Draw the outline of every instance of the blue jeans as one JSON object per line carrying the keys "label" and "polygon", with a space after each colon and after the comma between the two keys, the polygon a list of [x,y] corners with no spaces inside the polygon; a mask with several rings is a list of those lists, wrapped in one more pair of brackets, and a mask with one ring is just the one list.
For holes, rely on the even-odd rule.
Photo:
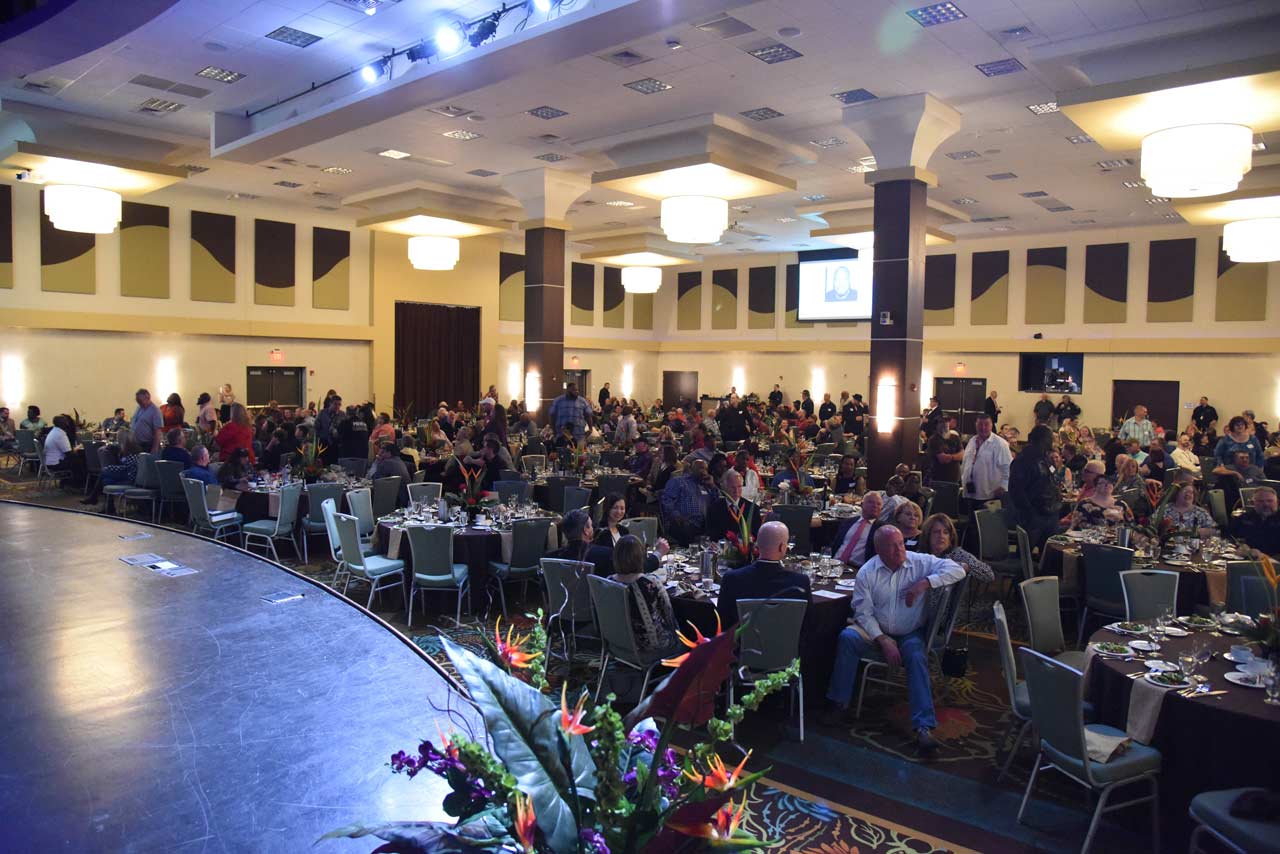
{"label": "blue jeans", "polygon": [[[910,707],[913,728],[935,728],[937,724],[933,705],[923,627],[906,635],[894,638],[898,645],[907,675]],[[852,627],[845,627],[838,640],[834,669],[826,698],[846,708],[852,699],[860,659],[871,649],[879,650],[878,644],[864,639],[861,633]]]}

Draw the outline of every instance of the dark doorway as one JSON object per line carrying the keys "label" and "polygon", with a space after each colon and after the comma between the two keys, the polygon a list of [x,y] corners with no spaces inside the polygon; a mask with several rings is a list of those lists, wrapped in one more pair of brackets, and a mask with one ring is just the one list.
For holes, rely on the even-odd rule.
{"label": "dark doorway", "polygon": [[957,419],[957,429],[964,435],[973,435],[975,415],[983,411],[983,404],[987,395],[986,378],[952,377],[935,377],[934,394],[946,415]]}
{"label": "dark doorway", "polygon": [[474,404],[480,388],[480,308],[405,302],[397,302],[395,308],[395,379],[394,406],[397,410],[410,409],[410,417],[426,417],[442,399],[452,404],[461,399],[468,407]]}
{"label": "dark doorway", "polygon": [[578,369],[566,369],[564,372],[564,381],[566,388],[569,383],[576,384],[580,395],[589,401],[594,401],[590,387],[591,371]]}
{"label": "dark doorway", "polygon": [[677,406],[695,405],[698,399],[698,371],[663,371],[663,378],[662,393],[664,405],[669,408]]}
{"label": "dark doorway", "polygon": [[1128,380],[1114,380],[1111,409],[1112,426],[1118,425],[1133,414],[1133,406],[1146,405],[1151,420],[1161,427],[1176,434],[1178,424],[1180,384],[1175,381]]}
{"label": "dark doorway", "polygon": [[246,386],[247,398],[247,405],[251,407],[265,406],[273,400],[280,406],[297,407],[305,404],[305,384],[306,368],[299,367],[250,366],[247,370]]}

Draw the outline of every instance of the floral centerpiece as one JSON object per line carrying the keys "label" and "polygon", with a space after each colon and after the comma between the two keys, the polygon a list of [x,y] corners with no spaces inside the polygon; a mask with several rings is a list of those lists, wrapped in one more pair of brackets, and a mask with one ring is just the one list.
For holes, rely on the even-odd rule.
{"label": "floral centerpiece", "polygon": [[484,468],[463,462],[460,467],[463,478],[459,492],[449,493],[448,497],[451,502],[467,509],[469,515],[474,516],[481,508],[494,506],[498,503],[491,493],[486,493],[483,489]]}
{"label": "floral centerpiece", "polygon": [[1254,615],[1253,626],[1242,628],[1242,635],[1260,646],[1263,658],[1267,658],[1280,666],[1280,607],[1276,607],[1271,613],[1262,615]]}
{"label": "floral centerpiece", "polygon": [[307,482],[312,483],[319,479],[325,471],[326,467],[323,456],[328,448],[318,442],[307,442],[300,448],[292,464],[292,475]]}
{"label": "floral centerpiece", "polygon": [[737,502],[727,501],[729,515],[735,526],[735,530],[728,531],[725,536],[727,545],[721,556],[721,560],[731,567],[739,567],[751,562],[754,553],[755,539],[752,534],[755,511],[754,505],[748,504],[745,509],[738,507]]}
{"label": "floral centerpiece", "polygon": [[[531,670],[544,651],[521,648],[525,638],[502,637],[499,629],[491,650],[495,664],[443,638],[444,647],[485,721],[489,745],[456,733],[421,742],[416,752],[401,751],[391,756],[391,771],[412,777],[425,770],[446,780],[451,788],[442,805],[455,822],[402,821],[371,825],[356,824],[334,830],[323,838],[374,836],[387,842],[378,852],[521,852],[525,854],[633,854],[675,850],[691,836],[721,848],[744,850],[772,845],[743,831],[745,789],[765,772],[746,773],[748,754],[732,769],[718,756],[716,745],[731,739],[733,725],[798,674],[799,662],[758,682],[740,702],[729,706],[723,719],[714,718],[716,694],[732,672],[736,636],[731,630],[708,638],[698,635],[689,652],[668,663],[676,669],[624,719],[612,708],[613,694],[602,705],[590,706],[584,691],[571,706],[567,688],[562,688],[559,707],[534,684],[512,674]],[[670,745],[674,731],[705,726],[710,737],[681,756]]]}

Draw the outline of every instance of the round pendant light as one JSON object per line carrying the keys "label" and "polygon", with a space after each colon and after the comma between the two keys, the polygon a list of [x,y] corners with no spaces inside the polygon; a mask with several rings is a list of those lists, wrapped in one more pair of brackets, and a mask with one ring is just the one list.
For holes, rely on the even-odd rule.
{"label": "round pendant light", "polygon": [[1280,218],[1261,218],[1233,222],[1226,224],[1223,231],[1223,247],[1232,261],[1239,263],[1254,263],[1280,261]]}
{"label": "round pendant light", "polygon": [[61,230],[86,233],[109,234],[116,229],[122,214],[122,199],[119,193],[96,187],[73,185],[49,185],[44,190],[44,203],[45,211],[55,228]]}
{"label": "round pendant light", "polygon": [[1234,124],[1202,124],[1174,127],[1152,133],[1143,139],[1141,151],[1141,176],[1154,195],[1175,198],[1210,196],[1230,192],[1236,189],[1244,174],[1250,170],[1252,155],[1252,130],[1246,126]]}
{"label": "round pendant light", "polygon": [[728,202],[723,199],[706,196],[677,196],[662,200],[660,222],[666,237],[675,243],[708,244],[717,242],[729,225]]}
{"label": "round pendant light", "polygon": [[621,272],[621,281],[624,291],[629,293],[646,294],[656,293],[661,286],[662,274],[660,268],[645,266],[638,266],[634,267],[624,267]]}
{"label": "round pendant light", "polygon": [[460,257],[460,241],[456,238],[433,236],[415,236],[408,239],[408,254],[411,265],[416,269],[443,271],[454,269]]}

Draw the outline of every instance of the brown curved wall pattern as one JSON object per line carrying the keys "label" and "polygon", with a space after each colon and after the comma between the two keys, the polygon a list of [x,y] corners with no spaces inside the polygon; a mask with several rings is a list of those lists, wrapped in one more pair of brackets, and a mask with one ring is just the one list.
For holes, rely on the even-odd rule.
{"label": "brown curved wall pattern", "polygon": [[295,258],[296,228],[295,224],[270,220],[254,219],[254,303],[260,305],[294,306],[295,301]]}
{"label": "brown curved wall pattern", "polygon": [[[43,212],[40,216],[41,266],[41,288],[46,292],[93,294],[96,290],[95,249],[97,235],[58,230]],[[41,192],[41,208],[42,212],[44,196]]]}
{"label": "brown curved wall pattern", "polygon": [[192,210],[190,223],[191,237],[191,300],[230,303],[236,300],[236,220],[234,216]]}
{"label": "brown curved wall pattern", "polygon": [[1124,323],[1127,317],[1127,299],[1129,243],[1115,243],[1111,244],[1091,245],[1086,247],[1084,306],[1083,319],[1085,323]]}

